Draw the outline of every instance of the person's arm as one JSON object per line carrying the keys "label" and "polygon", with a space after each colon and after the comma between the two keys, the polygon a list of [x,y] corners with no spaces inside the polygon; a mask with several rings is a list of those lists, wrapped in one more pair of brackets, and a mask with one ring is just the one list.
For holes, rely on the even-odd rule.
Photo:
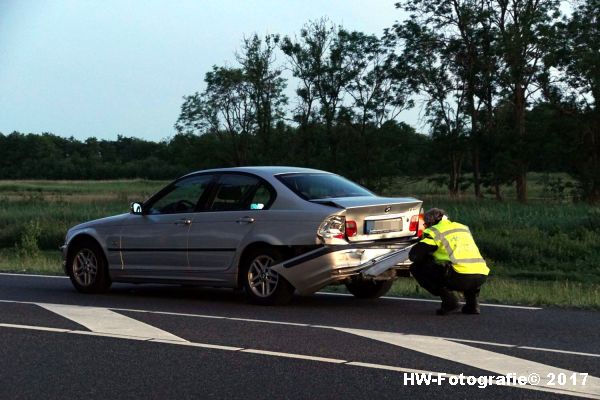
{"label": "person's arm", "polygon": [[412,248],[409,253],[409,259],[414,262],[421,262],[431,257],[433,253],[437,250],[437,245],[431,243],[435,243],[432,238],[425,234],[423,239]]}

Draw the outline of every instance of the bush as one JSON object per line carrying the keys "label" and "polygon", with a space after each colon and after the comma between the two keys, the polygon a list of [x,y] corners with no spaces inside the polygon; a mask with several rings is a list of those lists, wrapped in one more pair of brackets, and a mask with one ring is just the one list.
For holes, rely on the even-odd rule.
{"label": "bush", "polygon": [[39,239],[42,235],[42,231],[41,226],[38,220],[29,220],[25,225],[20,237],[19,243],[16,244],[17,250],[20,257],[24,258],[29,257],[31,258],[38,257],[40,253],[40,249],[38,243]]}

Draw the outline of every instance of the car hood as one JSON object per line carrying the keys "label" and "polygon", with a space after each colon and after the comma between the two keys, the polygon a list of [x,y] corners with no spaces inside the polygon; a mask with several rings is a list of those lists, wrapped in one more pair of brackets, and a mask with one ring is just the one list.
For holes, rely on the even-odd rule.
{"label": "car hood", "polygon": [[71,228],[71,230],[79,230],[91,227],[106,226],[114,226],[119,225],[131,214],[127,213],[122,214],[103,218],[85,222],[77,225]]}

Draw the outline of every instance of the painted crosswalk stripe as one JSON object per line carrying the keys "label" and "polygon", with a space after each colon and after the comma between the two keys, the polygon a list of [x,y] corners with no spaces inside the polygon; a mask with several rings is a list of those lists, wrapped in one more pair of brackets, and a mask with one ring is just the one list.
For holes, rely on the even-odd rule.
{"label": "painted crosswalk stripe", "polygon": [[[550,374],[557,375],[563,373],[570,377],[575,372],[528,360],[490,351],[435,337],[346,328],[335,328],[336,330],[394,345],[432,356],[448,360],[505,376],[511,374],[526,377],[532,374],[538,374],[541,380],[539,386],[551,391],[556,390],[549,380]],[[600,378],[589,376],[585,386],[573,384],[569,381],[560,386],[561,392],[566,391],[582,395],[600,397]]]}
{"label": "painted crosswalk stripe", "polygon": [[186,342],[186,340],[155,327],[134,319],[104,308],[38,303],[38,305],[52,312],[77,323],[96,333],[100,333],[121,336],[141,337],[151,339],[157,339]]}

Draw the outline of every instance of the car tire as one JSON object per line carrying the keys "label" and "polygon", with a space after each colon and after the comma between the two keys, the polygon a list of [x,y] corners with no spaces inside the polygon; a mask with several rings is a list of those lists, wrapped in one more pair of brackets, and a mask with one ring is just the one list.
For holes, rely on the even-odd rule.
{"label": "car tire", "polygon": [[67,273],[73,285],[79,292],[86,293],[104,293],[108,291],[112,283],[108,273],[108,265],[102,249],[97,242],[88,239],[75,243],[73,248],[70,250],[66,265]]}
{"label": "car tire", "polygon": [[292,299],[295,288],[282,276],[273,271],[270,267],[279,263],[285,259],[283,253],[275,247],[262,247],[251,250],[244,258],[242,265],[242,279],[245,292],[249,302],[261,305],[281,305],[289,303]]}
{"label": "car tire", "polygon": [[378,298],[386,294],[390,289],[393,284],[394,280],[390,279],[388,280],[381,280],[377,281],[367,280],[353,280],[345,284],[348,291],[352,294],[357,298],[364,299],[371,299]]}

